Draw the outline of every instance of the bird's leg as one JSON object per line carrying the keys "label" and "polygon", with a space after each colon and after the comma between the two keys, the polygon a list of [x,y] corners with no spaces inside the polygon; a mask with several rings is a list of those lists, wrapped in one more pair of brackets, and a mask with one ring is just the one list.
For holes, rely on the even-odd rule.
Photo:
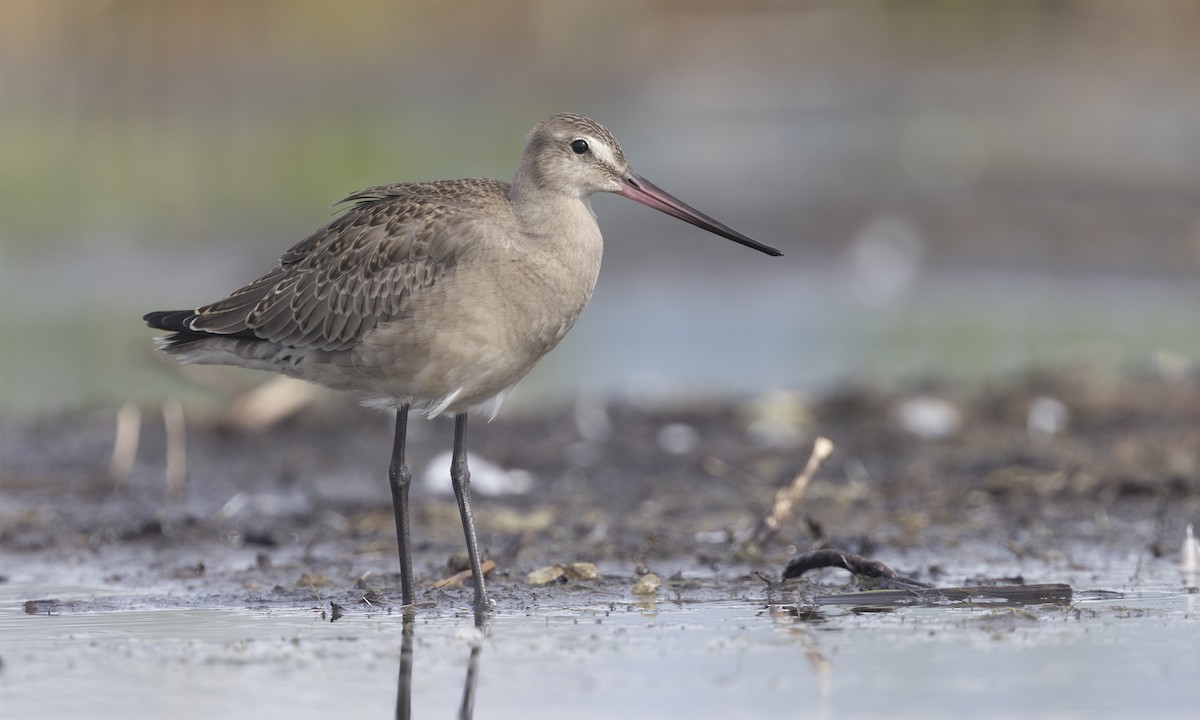
{"label": "bird's leg", "polygon": [[455,435],[451,468],[452,485],[457,499],[465,535],[470,565],[475,585],[475,605],[477,610],[482,611],[490,610],[493,603],[487,598],[470,501],[470,478],[467,462],[465,446],[465,434],[467,422],[467,413],[458,413],[455,418]]}
{"label": "bird's leg", "polygon": [[413,605],[413,576],[410,539],[409,506],[408,501],[412,475],[405,462],[405,453],[406,431],[409,406],[403,405],[397,410],[393,450],[388,475],[392,495],[401,570],[402,600],[404,605]]}

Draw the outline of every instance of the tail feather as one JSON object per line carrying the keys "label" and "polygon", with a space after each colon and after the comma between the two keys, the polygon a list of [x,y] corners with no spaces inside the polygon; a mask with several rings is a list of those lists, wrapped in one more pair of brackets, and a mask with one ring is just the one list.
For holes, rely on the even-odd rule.
{"label": "tail feather", "polygon": [[146,314],[143,319],[149,327],[173,333],[157,340],[159,348],[169,352],[209,338],[217,337],[226,338],[260,339],[250,329],[234,333],[217,333],[194,330],[191,325],[196,316],[192,310],[178,310],[176,311],[156,311]]}

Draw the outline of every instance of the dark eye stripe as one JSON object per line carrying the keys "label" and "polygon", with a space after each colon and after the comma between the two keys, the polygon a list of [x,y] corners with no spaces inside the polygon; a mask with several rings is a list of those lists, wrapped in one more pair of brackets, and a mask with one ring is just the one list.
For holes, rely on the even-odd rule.
{"label": "dark eye stripe", "polygon": [[573,152],[579,155],[586,153],[589,149],[587,141],[582,139],[576,139],[571,144],[571,148]]}

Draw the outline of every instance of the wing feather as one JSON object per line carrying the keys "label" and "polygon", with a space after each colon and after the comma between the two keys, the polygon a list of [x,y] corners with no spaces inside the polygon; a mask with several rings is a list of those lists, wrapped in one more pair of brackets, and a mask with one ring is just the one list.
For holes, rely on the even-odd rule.
{"label": "wing feather", "polygon": [[437,183],[405,184],[371,187],[348,196],[342,202],[356,203],[349,210],[284,253],[277,268],[218,302],[197,309],[190,323],[194,331],[218,334],[249,334],[282,345],[339,351],[351,347],[380,322],[403,318],[415,296],[437,283],[490,228],[478,204],[502,204],[508,185],[487,179]]}

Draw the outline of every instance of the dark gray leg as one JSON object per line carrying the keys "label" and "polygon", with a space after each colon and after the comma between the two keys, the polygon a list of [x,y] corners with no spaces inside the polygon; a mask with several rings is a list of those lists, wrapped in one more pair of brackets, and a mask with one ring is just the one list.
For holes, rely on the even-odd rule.
{"label": "dark gray leg", "polygon": [[456,414],[455,434],[451,472],[452,485],[456,495],[466,539],[468,554],[475,587],[475,604],[477,610],[484,611],[491,609],[493,603],[487,598],[470,501],[470,478],[467,462],[465,446],[465,434],[467,422],[467,413]]}
{"label": "dark gray leg", "polygon": [[405,404],[397,412],[393,450],[388,475],[392,495],[401,568],[402,600],[404,605],[413,605],[413,575],[411,553],[408,499],[412,476],[405,462],[405,450],[406,430],[409,407]]}

